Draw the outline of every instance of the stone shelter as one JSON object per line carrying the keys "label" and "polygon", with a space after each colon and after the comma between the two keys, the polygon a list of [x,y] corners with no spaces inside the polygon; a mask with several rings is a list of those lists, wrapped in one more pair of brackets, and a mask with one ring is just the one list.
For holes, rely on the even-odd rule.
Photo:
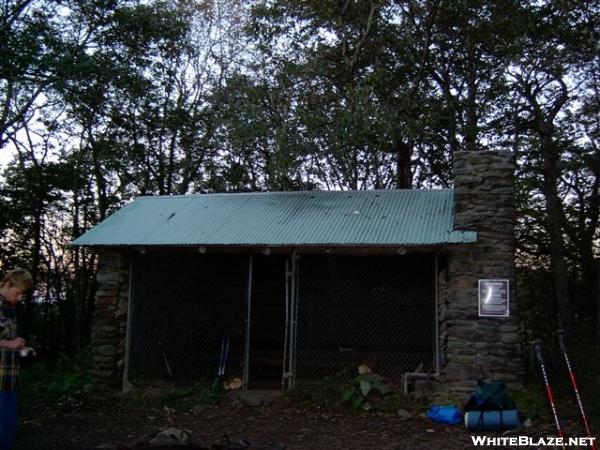
{"label": "stone shelter", "polygon": [[479,378],[518,384],[523,372],[521,356],[523,336],[518,322],[514,272],[514,156],[510,151],[458,152],[454,160],[454,189],[349,191],[322,191],[206,194],[138,198],[74,241],[73,245],[93,247],[99,253],[96,300],[92,334],[95,375],[101,383],[126,389],[131,379],[142,377],[192,381],[202,377],[240,377],[245,388],[290,387],[298,380],[356,370],[359,364],[366,364],[375,372],[404,383],[406,388],[424,380],[456,392],[469,392]]}

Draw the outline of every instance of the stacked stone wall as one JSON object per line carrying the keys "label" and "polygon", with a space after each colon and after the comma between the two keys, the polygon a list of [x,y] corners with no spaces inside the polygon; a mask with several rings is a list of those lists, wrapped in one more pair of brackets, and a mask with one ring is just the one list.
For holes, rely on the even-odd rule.
{"label": "stacked stone wall", "polygon": [[[503,381],[510,385],[519,385],[523,372],[521,349],[523,338],[517,315],[514,260],[515,242],[514,234],[515,218],[514,194],[515,188],[514,178],[515,164],[514,156],[511,152],[491,151],[487,152],[461,152],[455,154],[454,169],[455,184],[454,189],[455,213],[455,230],[472,230],[477,232],[477,244],[451,248],[448,254],[448,270],[447,303],[443,311],[441,327],[444,343],[442,357],[445,380],[452,391],[468,392],[472,390],[475,382],[480,379]],[[508,279],[510,284],[510,317],[487,318],[478,316],[478,280],[487,278]]]}
{"label": "stacked stone wall", "polygon": [[99,255],[99,268],[96,279],[97,287],[95,298],[95,307],[92,326],[92,350],[94,367],[93,374],[100,385],[115,387],[121,387],[121,382],[125,345],[127,311],[129,287],[129,267],[127,254],[115,252],[104,252]]}

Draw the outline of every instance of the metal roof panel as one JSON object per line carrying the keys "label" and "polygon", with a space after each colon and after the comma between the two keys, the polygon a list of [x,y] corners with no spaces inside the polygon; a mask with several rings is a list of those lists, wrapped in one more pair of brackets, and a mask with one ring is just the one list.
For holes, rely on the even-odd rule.
{"label": "metal roof panel", "polygon": [[453,231],[453,190],[432,190],[317,191],[214,194],[204,194],[177,196],[140,197],[128,204],[75,240],[72,245],[99,246],[180,245],[306,246],[311,245],[434,245],[450,243],[467,243],[476,241],[476,232]]}

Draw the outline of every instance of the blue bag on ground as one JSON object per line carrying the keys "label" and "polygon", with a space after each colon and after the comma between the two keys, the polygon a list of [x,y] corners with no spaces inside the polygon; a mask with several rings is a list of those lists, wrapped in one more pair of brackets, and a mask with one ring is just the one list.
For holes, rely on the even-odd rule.
{"label": "blue bag on ground", "polygon": [[452,424],[452,425],[461,423],[461,419],[462,415],[460,409],[452,405],[439,405],[433,404],[427,412],[427,417],[435,422],[447,424]]}

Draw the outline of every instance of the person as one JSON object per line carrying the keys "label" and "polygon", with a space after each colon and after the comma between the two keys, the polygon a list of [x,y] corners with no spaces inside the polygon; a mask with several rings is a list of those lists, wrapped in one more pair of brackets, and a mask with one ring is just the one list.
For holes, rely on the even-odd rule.
{"label": "person", "polygon": [[32,287],[32,276],[26,269],[16,268],[7,272],[0,283],[0,450],[9,450],[13,448],[17,430],[17,411],[19,380],[19,362],[18,351],[26,346],[25,340],[17,336],[16,323],[16,304],[23,299],[25,295]]}

